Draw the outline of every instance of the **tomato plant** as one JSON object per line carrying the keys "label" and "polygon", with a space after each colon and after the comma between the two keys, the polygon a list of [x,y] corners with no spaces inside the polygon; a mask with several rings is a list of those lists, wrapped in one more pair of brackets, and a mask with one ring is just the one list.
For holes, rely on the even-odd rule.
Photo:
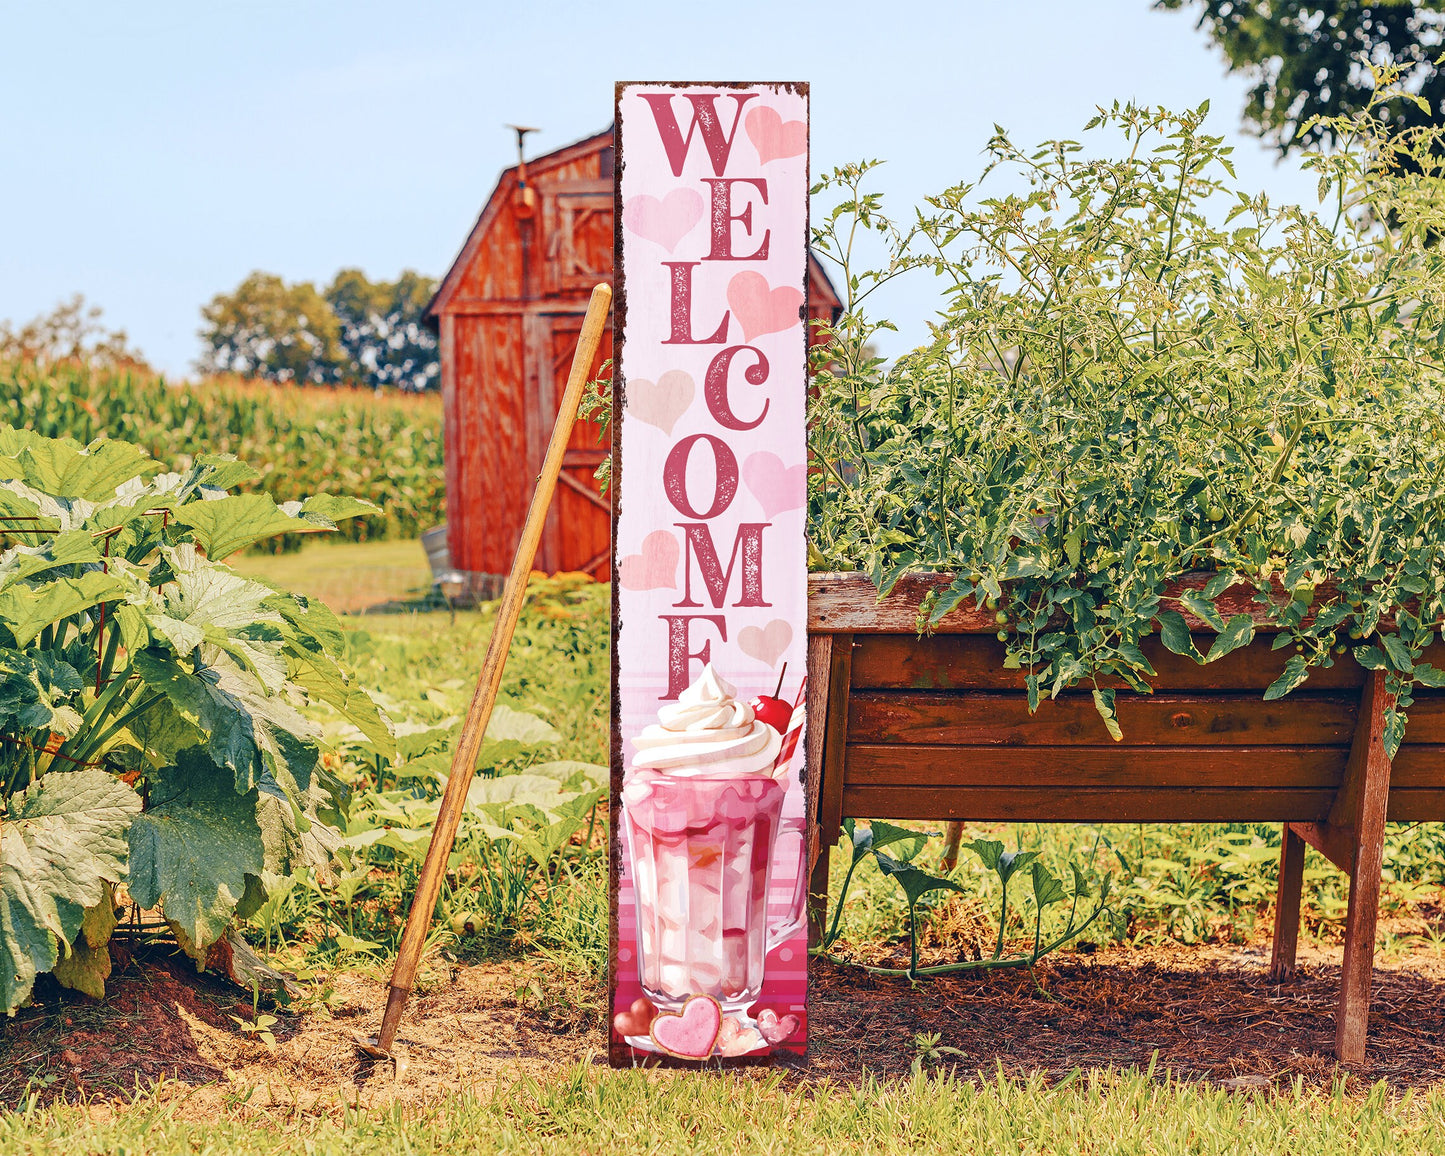
{"label": "tomato plant", "polygon": [[[1207,105],[1183,115],[1126,105],[1100,111],[1087,127],[1124,142],[1124,156],[1099,159],[1071,140],[1023,150],[1000,132],[983,178],[931,197],[908,228],[893,222],[865,186],[870,163],[838,168],[814,189],[841,199],[814,231],[814,248],[841,266],[849,304],[817,358],[811,417],[810,556],[814,568],[866,570],[885,593],[908,571],[951,572],[951,586],[919,611],[924,629],[968,598],[996,611],[1010,666],[1025,671],[1031,707],[1070,686],[1091,684],[1102,721],[1119,738],[1108,675],[1144,692],[1153,671],[1139,641],[1157,629],[1168,649],[1206,663],[1254,641],[1253,616],[1222,617],[1214,602],[1230,586],[1248,585],[1294,655],[1265,697],[1282,697],[1347,650],[1399,696],[1385,736],[1392,753],[1401,740],[1413,685],[1445,686],[1445,673],[1422,659],[1445,615],[1445,270],[1439,129],[1392,134],[1388,114],[1391,76],[1380,76],[1380,97],[1367,115],[1331,124],[1336,150],[1306,159],[1319,176],[1320,208],[1314,212],[1237,189],[1227,147],[1204,129]],[[893,276],[934,273],[944,292],[928,343],[889,364],[874,354],[867,297]],[[872,232],[888,249],[884,268],[860,271],[853,245]],[[1170,595],[1171,581],[1197,569],[1215,572],[1202,591]],[[1207,654],[1196,650],[1183,610],[1218,632]],[[1011,188],[990,194],[997,169],[1012,172]]]}

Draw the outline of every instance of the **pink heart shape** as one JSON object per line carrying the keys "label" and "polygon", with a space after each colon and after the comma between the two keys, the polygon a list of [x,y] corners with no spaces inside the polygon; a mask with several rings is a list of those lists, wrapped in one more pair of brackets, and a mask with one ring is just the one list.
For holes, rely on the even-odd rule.
{"label": "pink heart shape", "polygon": [[656,382],[640,379],[629,380],[626,385],[626,409],[627,415],[660,429],[670,435],[677,420],[690,406],[695,394],[695,383],[690,375],[680,370],[671,370],[662,374]]}
{"label": "pink heart shape", "polygon": [[742,475],[745,485],[763,507],[765,518],[772,519],[777,513],[802,507],[806,500],[806,465],[802,464],[786,468],[777,455],[765,450],[748,456],[743,462]]}
{"label": "pink heart shape", "polygon": [[685,1002],[680,1013],[660,1013],[652,1022],[650,1032],[652,1040],[660,1049],[679,1058],[692,1059],[706,1059],[710,1054],[721,1030],[722,1018],[721,1006],[711,996],[694,995]]}
{"label": "pink heart shape", "polygon": [[773,619],[763,627],[750,626],[743,628],[737,635],[738,648],[745,654],[770,666],[776,666],[778,660],[790,645],[793,638],[793,628],[785,619]]}
{"label": "pink heart shape", "polygon": [[643,540],[640,553],[624,556],[619,563],[619,581],[624,588],[632,590],[646,590],[663,588],[676,589],[676,571],[680,553],[678,541],[669,531],[659,530],[648,534]]}
{"label": "pink heart shape", "polygon": [[704,202],[701,194],[691,188],[678,188],[660,200],[644,193],[629,198],[624,207],[623,220],[626,227],[641,237],[654,242],[672,252],[678,242],[696,226],[703,216]]}
{"label": "pink heart shape", "polygon": [[801,120],[784,122],[777,111],[767,106],[755,106],[746,117],[745,128],[757,151],[761,163],[766,164],[773,160],[800,155],[807,150],[808,124]]}
{"label": "pink heart shape", "polygon": [[792,286],[783,286],[773,290],[762,274],[750,271],[737,274],[730,280],[727,291],[727,298],[730,309],[742,327],[745,340],[750,341],[763,334],[787,330],[801,323],[804,297],[800,290]]}
{"label": "pink heart shape", "polygon": [[801,1025],[799,1017],[793,1014],[788,1014],[780,1018],[773,1009],[764,1009],[758,1013],[756,1018],[758,1031],[769,1044],[776,1045],[786,1041],[796,1034]]}

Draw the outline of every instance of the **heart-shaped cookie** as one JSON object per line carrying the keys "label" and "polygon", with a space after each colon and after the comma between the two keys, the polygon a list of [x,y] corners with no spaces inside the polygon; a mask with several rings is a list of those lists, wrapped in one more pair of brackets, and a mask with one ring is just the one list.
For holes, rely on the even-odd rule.
{"label": "heart-shaped cookie", "polygon": [[751,1027],[744,1027],[741,1021],[735,1017],[724,1017],[715,1046],[719,1054],[725,1057],[741,1056],[766,1046],[766,1042],[758,1031]]}
{"label": "heart-shaped cookie", "polygon": [[656,1008],[647,998],[640,998],[632,1002],[629,1011],[618,1013],[614,1016],[613,1025],[618,1035],[626,1037],[647,1035],[656,1014]]}
{"label": "heart-shaped cookie", "polygon": [[789,1014],[779,1017],[773,1009],[764,1009],[757,1014],[756,1019],[758,1030],[765,1041],[773,1046],[784,1042],[796,1034],[801,1026],[799,1017],[793,1014]]}
{"label": "heart-shaped cookie", "polygon": [[720,1005],[712,996],[695,995],[688,998],[679,1013],[659,1013],[650,1026],[650,1037],[659,1049],[678,1058],[699,1060],[707,1058],[712,1052],[721,1030],[723,1017]]}

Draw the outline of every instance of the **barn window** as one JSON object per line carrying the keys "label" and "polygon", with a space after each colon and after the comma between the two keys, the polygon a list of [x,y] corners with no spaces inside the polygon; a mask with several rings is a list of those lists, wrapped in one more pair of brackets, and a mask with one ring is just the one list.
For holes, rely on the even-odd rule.
{"label": "barn window", "polygon": [[599,179],[612,179],[615,175],[614,149],[611,145],[601,149],[599,155]]}

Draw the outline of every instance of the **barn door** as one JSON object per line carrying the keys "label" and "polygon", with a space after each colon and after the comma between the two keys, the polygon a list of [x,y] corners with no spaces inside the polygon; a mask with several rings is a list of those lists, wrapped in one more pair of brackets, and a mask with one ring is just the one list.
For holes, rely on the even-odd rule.
{"label": "barn door", "polygon": [[[601,494],[593,475],[608,451],[607,443],[599,444],[600,424],[579,420],[573,431],[539,551],[538,567],[547,571],[585,571],[604,581],[610,577],[611,500]],[[528,319],[535,354],[529,358],[540,378],[529,392],[536,400],[528,426],[528,458],[539,471],[566,381],[581,328],[582,313],[540,314]],[[592,372],[612,356],[612,333],[609,325]]]}

